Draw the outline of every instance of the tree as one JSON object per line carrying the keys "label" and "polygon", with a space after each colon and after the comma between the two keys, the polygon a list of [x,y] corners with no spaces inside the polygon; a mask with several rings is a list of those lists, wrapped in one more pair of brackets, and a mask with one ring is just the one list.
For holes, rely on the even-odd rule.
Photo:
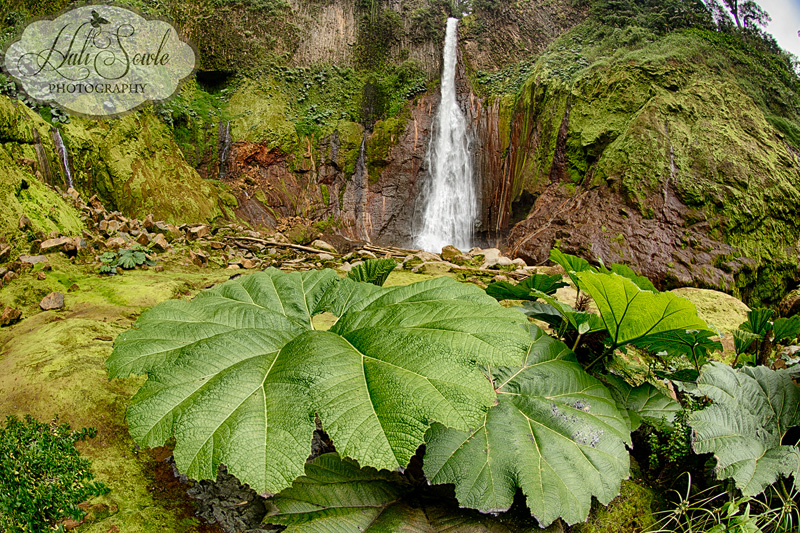
{"label": "tree", "polygon": [[771,20],[769,14],[753,0],[723,0],[724,4],[729,10],[733,16],[736,24],[739,29],[747,29],[754,30],[765,27]]}

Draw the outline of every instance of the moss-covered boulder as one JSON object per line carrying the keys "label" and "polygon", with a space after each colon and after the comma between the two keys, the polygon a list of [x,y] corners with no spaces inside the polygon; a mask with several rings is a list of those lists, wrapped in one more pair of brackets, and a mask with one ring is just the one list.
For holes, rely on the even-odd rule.
{"label": "moss-covered boulder", "polygon": [[[42,118],[27,107],[0,95],[0,249],[10,246],[13,251],[8,254],[8,259],[14,259],[18,254],[30,251],[30,241],[54,231],[66,235],[78,235],[83,227],[78,211],[69,204],[43,181],[48,179],[63,187],[63,178],[51,135],[51,128]],[[31,224],[26,229],[20,230],[21,217],[27,217]]]}
{"label": "moss-covered boulder", "polygon": [[597,505],[592,511],[587,522],[574,526],[570,529],[570,533],[605,533],[638,532],[648,531],[655,525],[654,508],[657,501],[653,490],[631,480],[624,480],[621,486],[620,495],[605,507]]}
{"label": "moss-covered boulder", "polygon": [[73,118],[69,124],[63,126],[63,137],[71,158],[75,187],[87,197],[96,194],[108,209],[116,209],[131,217],[142,218],[151,213],[157,219],[173,223],[194,222],[208,222],[221,215],[217,190],[212,182],[202,180],[194,168],[187,163],[166,125],[152,113],[145,111],[127,115],[119,119],[101,120]]}

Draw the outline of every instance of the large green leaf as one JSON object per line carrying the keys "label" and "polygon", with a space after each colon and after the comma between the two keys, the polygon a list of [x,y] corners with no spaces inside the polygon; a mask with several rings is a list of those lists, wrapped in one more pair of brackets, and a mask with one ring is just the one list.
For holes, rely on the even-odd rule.
{"label": "large green leaf", "polygon": [[613,263],[609,269],[602,267],[596,271],[609,274],[615,273],[630,280],[641,289],[653,292],[659,292],[647,277],[638,275],[627,265]]}
{"label": "large green leaf", "polygon": [[550,260],[563,267],[566,273],[577,287],[578,285],[578,280],[574,273],[589,271],[590,272],[595,272],[595,269],[585,259],[572,255],[563,253],[559,250],[554,248],[551,251],[549,256]]}
{"label": "large green leaf", "polygon": [[703,410],[692,413],[688,423],[694,430],[693,446],[696,453],[713,453],[717,460],[717,475],[719,479],[733,478],[737,486],[745,496],[756,496],[780,476],[794,475],[797,485],[797,476],[800,472],[800,450],[794,445],[783,444],[782,440],[790,428],[800,424],[800,389],[793,383],[790,372],[774,371],[766,367],[746,367],[736,370],[720,363],[710,363],[703,371],[693,394],[707,397],[714,403]]}
{"label": "large green leaf", "polygon": [[708,360],[708,352],[723,351],[723,346],[719,341],[713,339],[718,333],[707,330],[683,330],[677,329],[649,335],[638,340],[633,343],[636,347],[645,348],[653,353],[666,356],[672,358],[684,356],[699,370]]}
{"label": "large green leaf", "polygon": [[510,299],[515,300],[536,300],[538,297],[531,291],[539,291],[545,294],[554,294],[558,289],[568,285],[562,281],[562,275],[533,274],[516,285],[513,285],[507,281],[494,282],[488,285],[485,290],[487,294],[498,300]]}
{"label": "large green leaf", "polygon": [[492,375],[498,394],[498,404],[490,409],[481,424],[468,431],[446,428],[440,424],[433,425],[426,437],[425,473],[433,483],[454,483],[457,497],[461,505],[487,512],[499,512],[509,508],[517,487],[522,489],[532,514],[545,526],[560,517],[572,524],[585,520],[590,510],[593,496],[605,505],[618,494],[621,480],[629,475],[629,457],[624,445],[630,442],[629,427],[607,387],[584,371],[564,344],[544,334],[538,327],[531,325],[531,345],[523,366],[492,368]]}
{"label": "large green leaf", "polygon": [[773,326],[774,342],[779,343],[785,340],[793,341],[800,333],[800,315],[796,315],[789,318],[780,318],[774,321]]}
{"label": "large green leaf", "polygon": [[740,325],[740,329],[749,332],[759,335],[763,338],[772,330],[772,324],[771,320],[775,317],[775,311],[767,308],[758,308],[752,310],[747,313],[748,317],[747,321]]}
{"label": "large green leaf", "polygon": [[631,280],[615,274],[602,274],[590,272],[575,273],[578,279],[580,287],[591,295],[595,302],[611,338],[613,347],[619,347],[647,336],[672,330],[708,330],[707,325],[698,317],[696,307],[688,300],[668,292],[656,293],[641,290]]}
{"label": "large green leaf", "polygon": [[[138,444],[160,446],[171,436],[176,436],[175,460],[182,472],[197,479],[213,477],[220,463],[259,492],[278,492],[303,472],[317,414],[340,452],[368,466],[391,469],[405,467],[433,420],[464,430],[479,423],[496,395],[478,365],[513,364],[522,360],[529,342],[523,315],[504,308],[478,288],[444,278],[388,289],[341,279],[331,270],[287,274],[273,269],[230,281],[198,295],[192,302],[172,300],[154,307],[137,321],[136,328],[119,336],[107,365],[112,377],[147,372],[148,380],[134,398],[128,414],[130,430]],[[313,331],[310,316],[330,308],[344,313],[329,331]]]}
{"label": "large green leaf", "polygon": [[631,421],[631,430],[634,431],[641,425],[642,419],[656,425],[665,422],[669,425],[673,422],[675,415],[682,408],[678,402],[665,394],[651,383],[644,383],[636,387],[631,386],[621,377],[610,374],[603,377],[609,386],[614,397],[620,406],[628,411]]}
{"label": "large green leaf", "polygon": [[357,533],[361,532],[382,533],[428,533],[466,531],[473,533],[509,533],[513,531],[494,518],[447,506],[429,499],[414,497],[413,487],[398,474],[359,467],[353,460],[341,459],[336,452],[320,456],[305,466],[305,475],[299,478],[289,487],[267,502],[270,511],[264,519],[265,523],[289,526],[284,530],[288,533]]}

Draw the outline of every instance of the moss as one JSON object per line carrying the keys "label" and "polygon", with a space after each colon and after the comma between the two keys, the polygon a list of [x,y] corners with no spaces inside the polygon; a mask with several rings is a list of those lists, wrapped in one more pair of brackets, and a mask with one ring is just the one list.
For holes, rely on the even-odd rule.
{"label": "moss", "polygon": [[[105,482],[112,490],[108,495],[92,500],[89,522],[80,527],[81,532],[104,533],[116,526],[120,531],[139,533],[155,531],[197,531],[199,525],[183,492],[168,486],[172,476],[171,467],[162,461],[168,452],[157,455],[137,448],[128,434],[125,413],[128,402],[143,382],[143,377],[109,381],[104,362],[112,350],[112,338],[128,328],[142,310],[168,298],[194,293],[201,287],[227,279],[229,272],[183,267],[169,263],[165,272],[133,271],[111,278],[93,274],[94,265],[76,265],[62,256],[56,254],[48,256],[53,267],[46,281],[35,280],[33,274],[25,274],[0,291],[0,304],[18,300],[24,303],[24,321],[0,331],[0,416],[30,414],[45,421],[56,414],[74,427],[96,427],[98,436],[80,445],[80,452],[89,457],[97,480]],[[40,312],[34,298],[20,295],[58,289],[66,293],[65,285],[76,283],[81,289],[65,294],[66,310]]]}
{"label": "moss", "polygon": [[631,480],[627,480],[622,482],[620,495],[616,498],[606,507],[596,506],[585,523],[574,526],[569,530],[573,533],[600,533],[639,532],[648,531],[656,522],[653,513],[653,509],[656,499],[654,491]]}
{"label": "moss", "polygon": [[406,107],[399,115],[375,123],[373,133],[368,137],[366,148],[366,164],[370,183],[376,183],[380,178],[381,171],[388,163],[389,154],[392,147],[398,143],[405,130],[410,117],[410,108]]}
{"label": "moss", "polygon": [[151,213],[158,219],[176,223],[202,221],[210,221],[221,215],[218,205],[218,195],[213,185],[201,179],[195,170],[186,163],[167,126],[149,111],[142,111],[114,120],[103,121],[75,118],[68,124],[63,126],[64,137],[69,143],[76,188],[88,197],[95,193],[108,208],[119,210],[131,217],[142,218]]}
{"label": "moss", "polygon": [[[50,133],[50,126],[28,108],[0,95],[0,207],[0,234],[13,247],[12,258],[29,251],[31,239],[37,234],[47,235],[53,231],[68,235],[78,235],[84,227],[77,210],[41,181],[43,174],[57,171],[51,161],[57,161]],[[18,222],[23,215],[31,220],[32,231],[25,233],[18,230]],[[35,147],[35,136],[39,138],[46,168],[42,168]]]}

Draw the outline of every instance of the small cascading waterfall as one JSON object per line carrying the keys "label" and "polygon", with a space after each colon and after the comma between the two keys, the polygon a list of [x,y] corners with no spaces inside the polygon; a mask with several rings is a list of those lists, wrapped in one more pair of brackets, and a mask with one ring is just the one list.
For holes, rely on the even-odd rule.
{"label": "small cascading waterfall", "polygon": [[468,250],[472,245],[474,226],[478,216],[478,200],[474,176],[470,136],[467,129],[467,121],[457,102],[455,81],[457,56],[457,33],[458,19],[448,18],[444,50],[444,65],[441,83],[441,102],[434,122],[433,133],[427,156],[431,176],[423,191],[424,211],[421,229],[415,240],[416,246],[423,250],[438,252],[446,245],[453,245],[462,250]]}
{"label": "small cascading waterfall", "polygon": [[219,179],[223,179],[226,175],[227,168],[226,168],[232,142],[232,138],[230,132],[230,122],[229,120],[224,123],[220,122],[218,126],[218,142],[219,164]]}
{"label": "small cascading waterfall", "polygon": [[67,184],[68,188],[73,188],[73,181],[70,168],[68,154],[58,128],[54,128],[53,137],[56,150],[59,156],[63,170],[67,179]]}

